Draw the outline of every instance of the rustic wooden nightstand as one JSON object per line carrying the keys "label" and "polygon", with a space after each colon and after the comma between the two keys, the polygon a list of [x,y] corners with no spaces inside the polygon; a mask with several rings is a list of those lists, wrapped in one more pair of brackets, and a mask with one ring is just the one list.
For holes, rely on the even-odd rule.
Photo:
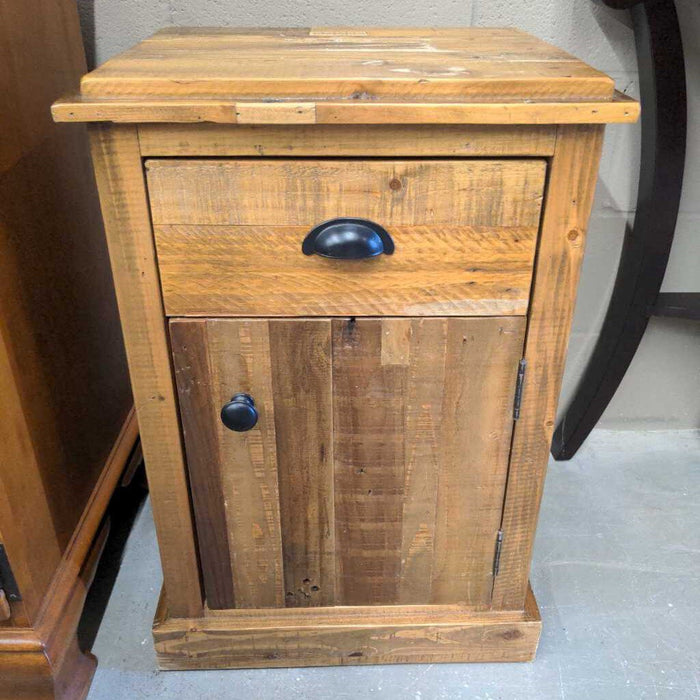
{"label": "rustic wooden nightstand", "polygon": [[529,660],[535,654],[541,623],[528,581],[531,552],[605,122],[632,122],[638,116],[638,104],[615,92],[611,79],[563,52],[514,29],[352,29],[278,30],[176,29],[161,32],[83,78],[81,94],[54,104],[56,120],[90,122],[93,152],[152,495],[165,581],[153,635],[163,668],[204,668],[402,662]]}

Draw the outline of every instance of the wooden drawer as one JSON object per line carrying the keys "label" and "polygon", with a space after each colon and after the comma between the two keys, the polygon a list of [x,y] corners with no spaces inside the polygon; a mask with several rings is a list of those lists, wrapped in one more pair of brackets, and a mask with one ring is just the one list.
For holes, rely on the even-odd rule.
{"label": "wooden drawer", "polygon": [[[173,316],[200,316],[409,315],[414,316],[523,315],[527,309],[546,167],[543,159],[491,160],[487,159],[393,160],[164,159],[146,161],[150,201],[166,314]],[[395,253],[362,260],[334,260],[301,253],[301,243],[311,228],[336,216],[368,219],[386,228],[395,242]]]}

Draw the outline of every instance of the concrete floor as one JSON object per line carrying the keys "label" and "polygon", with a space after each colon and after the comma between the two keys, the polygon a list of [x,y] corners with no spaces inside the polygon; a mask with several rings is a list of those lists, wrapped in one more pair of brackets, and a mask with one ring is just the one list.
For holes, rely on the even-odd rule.
{"label": "concrete floor", "polygon": [[100,662],[88,700],[112,700],[146,698],[214,699],[374,698],[426,700],[436,698],[493,698],[525,700],[532,698],[674,698],[700,698],[700,434],[692,432],[655,432],[647,433],[596,431],[574,461],[549,465],[531,580],[541,609],[544,629],[536,661],[531,664],[432,665],[191,672],[158,672],[149,633],[161,580],[150,506],[141,511],[128,542],[122,566],[93,649]]}

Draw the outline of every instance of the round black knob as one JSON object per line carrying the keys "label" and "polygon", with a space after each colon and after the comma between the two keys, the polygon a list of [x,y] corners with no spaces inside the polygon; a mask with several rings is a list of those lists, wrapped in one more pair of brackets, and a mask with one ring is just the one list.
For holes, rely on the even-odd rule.
{"label": "round black knob", "polygon": [[224,425],[229,429],[238,432],[243,432],[252,429],[256,424],[258,419],[258,415],[253,398],[249,395],[244,393],[238,393],[232,397],[231,401],[227,403],[222,407],[221,414],[221,419]]}

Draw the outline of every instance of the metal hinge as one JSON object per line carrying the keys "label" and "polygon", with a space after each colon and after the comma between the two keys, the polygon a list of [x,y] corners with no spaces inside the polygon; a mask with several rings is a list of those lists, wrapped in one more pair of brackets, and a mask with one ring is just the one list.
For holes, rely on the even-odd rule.
{"label": "metal hinge", "polygon": [[500,567],[500,560],[502,547],[503,537],[503,530],[498,530],[496,538],[495,551],[494,555],[493,568],[493,577],[496,577],[498,575]]}
{"label": "metal hinge", "polygon": [[519,361],[514,398],[513,419],[515,420],[519,420],[521,406],[525,373],[527,362],[524,358]]}
{"label": "metal hinge", "polygon": [[11,568],[4,546],[0,543],[0,588],[4,591],[6,598],[10,601],[21,601],[22,598]]}

